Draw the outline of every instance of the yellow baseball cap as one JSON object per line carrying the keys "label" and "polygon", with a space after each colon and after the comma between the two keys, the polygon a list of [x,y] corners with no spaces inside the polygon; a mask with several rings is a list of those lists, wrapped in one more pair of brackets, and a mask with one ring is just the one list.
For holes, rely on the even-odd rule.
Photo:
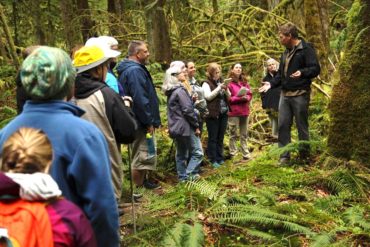
{"label": "yellow baseball cap", "polygon": [[106,49],[102,47],[94,46],[84,46],[76,52],[74,57],[73,64],[77,70],[77,73],[81,73],[96,67],[103,63],[107,61],[108,59],[117,57],[120,53],[116,51],[110,49]]}

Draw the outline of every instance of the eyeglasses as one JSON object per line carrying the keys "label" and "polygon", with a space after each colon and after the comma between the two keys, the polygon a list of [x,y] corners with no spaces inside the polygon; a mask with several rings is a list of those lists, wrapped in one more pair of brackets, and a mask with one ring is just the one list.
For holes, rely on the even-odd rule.
{"label": "eyeglasses", "polygon": [[171,76],[177,76],[182,73],[185,73],[182,71],[178,73],[171,73]]}

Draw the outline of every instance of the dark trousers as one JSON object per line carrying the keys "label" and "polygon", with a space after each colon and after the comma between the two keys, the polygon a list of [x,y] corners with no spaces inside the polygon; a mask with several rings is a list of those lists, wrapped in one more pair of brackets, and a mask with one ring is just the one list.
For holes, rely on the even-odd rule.
{"label": "dark trousers", "polygon": [[228,119],[227,113],[223,114],[220,114],[218,118],[207,118],[206,120],[206,124],[208,133],[208,137],[207,152],[208,158],[212,163],[215,162],[219,162],[224,160],[223,151],[223,146],[224,136],[226,131]]}
{"label": "dark trousers", "polygon": [[[278,134],[278,143],[279,147],[283,147],[291,142],[291,129],[293,122],[293,116],[295,120],[298,131],[298,136],[299,140],[309,140],[308,119],[308,109],[310,98],[310,93],[305,93],[305,94],[298,96],[289,97],[281,95],[279,105],[279,112],[278,123],[279,127]],[[309,155],[309,146],[308,144],[300,146],[300,156],[303,158],[307,158]],[[281,158],[290,158],[290,152],[284,152],[281,156]]]}

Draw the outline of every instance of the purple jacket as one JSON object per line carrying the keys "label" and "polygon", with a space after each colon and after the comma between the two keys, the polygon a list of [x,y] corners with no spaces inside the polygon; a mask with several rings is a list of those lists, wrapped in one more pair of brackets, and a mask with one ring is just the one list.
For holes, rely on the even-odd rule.
{"label": "purple jacket", "polygon": [[195,113],[193,103],[191,98],[188,93],[184,87],[180,86],[172,89],[172,90],[165,92],[168,97],[167,106],[168,123],[169,129],[169,133],[171,138],[175,138],[181,136],[190,136],[190,128],[194,129],[199,128],[197,117]]}
{"label": "purple jacket", "polygon": [[[246,82],[236,82],[232,81],[228,86],[228,90],[229,90],[231,95],[229,100],[230,110],[228,114],[231,117],[244,116],[248,116],[250,112],[249,106],[249,102],[250,102],[252,98],[252,94],[251,89],[248,83]],[[247,90],[246,94],[246,99],[242,96],[238,96],[238,91],[244,86]]]}

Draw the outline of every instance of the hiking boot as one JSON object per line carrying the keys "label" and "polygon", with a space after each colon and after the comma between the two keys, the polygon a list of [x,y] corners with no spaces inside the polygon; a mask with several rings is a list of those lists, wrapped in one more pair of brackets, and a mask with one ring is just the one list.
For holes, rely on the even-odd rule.
{"label": "hiking boot", "polygon": [[139,199],[143,197],[143,194],[138,192],[134,192],[133,195],[132,195],[135,202],[138,202]]}
{"label": "hiking boot", "polygon": [[220,164],[217,162],[213,162],[212,165],[212,167],[216,169],[220,167]]}
{"label": "hiking boot", "polygon": [[242,158],[245,162],[246,161],[251,159],[251,155],[249,154],[245,156]]}
{"label": "hiking boot", "polygon": [[152,190],[159,189],[162,187],[158,184],[153,183],[148,180],[146,180],[143,182],[143,186],[144,188]]}

